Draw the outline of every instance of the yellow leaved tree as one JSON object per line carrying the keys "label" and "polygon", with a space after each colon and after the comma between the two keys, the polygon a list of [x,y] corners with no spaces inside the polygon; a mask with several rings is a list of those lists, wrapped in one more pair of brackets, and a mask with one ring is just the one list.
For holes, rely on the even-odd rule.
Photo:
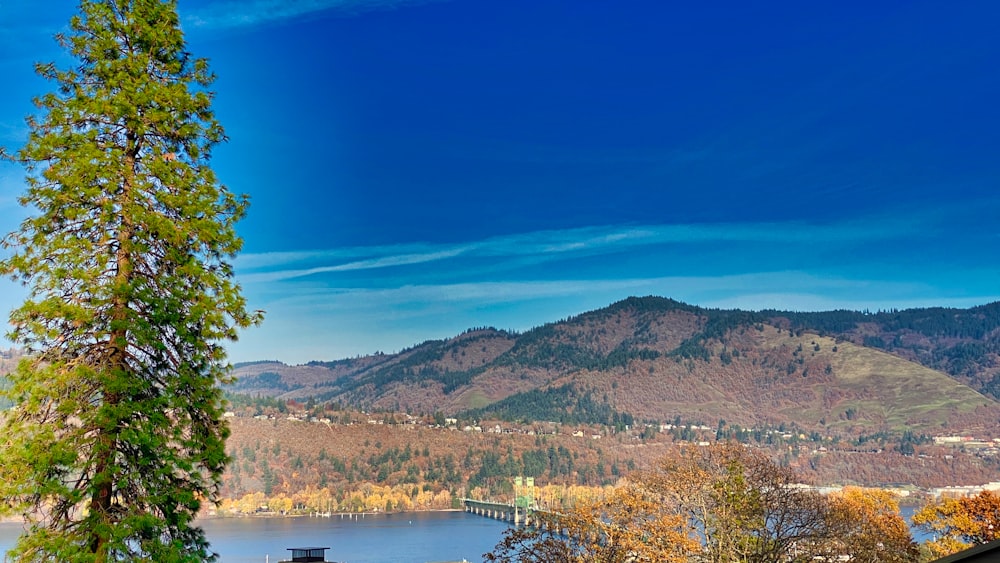
{"label": "yellow leaved tree", "polygon": [[598,561],[609,563],[644,562],[680,563],[688,560],[689,555],[699,549],[696,538],[686,530],[682,519],[671,511],[655,494],[636,483],[624,483],[603,498],[580,501],[573,510],[562,513],[551,513],[541,516],[539,528],[512,528],[507,532],[495,551],[484,555],[486,561],[501,563],[580,563]]}
{"label": "yellow leaved tree", "polygon": [[575,507],[547,514],[542,527],[509,529],[493,553],[484,554],[486,561],[501,563],[692,561],[708,563],[788,563],[833,560],[905,562],[916,561],[917,551],[891,494],[851,488],[829,498],[801,485],[792,470],[779,466],[758,451],[739,444],[718,444],[705,447],[685,446],[662,458],[654,469],[633,474],[604,498],[578,503]]}
{"label": "yellow leaved tree", "polygon": [[829,495],[830,509],[831,540],[830,545],[831,553],[849,553],[854,563],[900,563],[918,560],[919,552],[906,522],[900,513],[896,495],[890,491],[852,487],[847,488]]}
{"label": "yellow leaved tree", "polygon": [[990,491],[983,491],[977,495],[968,497],[943,499],[927,504],[913,516],[913,523],[936,537],[926,544],[935,555],[944,556],[964,549],[973,544],[984,544],[1000,538],[1000,496]]}

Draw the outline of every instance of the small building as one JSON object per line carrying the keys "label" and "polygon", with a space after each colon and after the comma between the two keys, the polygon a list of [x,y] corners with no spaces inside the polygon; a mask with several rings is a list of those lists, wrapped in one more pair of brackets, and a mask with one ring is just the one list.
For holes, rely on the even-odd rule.
{"label": "small building", "polygon": [[325,552],[330,547],[298,547],[296,548],[288,548],[291,553],[291,559],[282,563],[302,563],[325,562]]}

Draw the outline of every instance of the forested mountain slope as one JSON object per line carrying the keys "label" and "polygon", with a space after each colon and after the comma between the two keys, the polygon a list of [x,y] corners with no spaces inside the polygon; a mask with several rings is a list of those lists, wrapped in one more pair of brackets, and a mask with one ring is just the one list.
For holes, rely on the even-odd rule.
{"label": "forested mountain slope", "polygon": [[996,393],[1000,324],[1000,304],[966,309],[923,309],[874,313],[836,311],[824,313],[753,312],[705,309],[658,297],[634,298],[518,334],[488,328],[472,330],[451,339],[426,342],[401,352],[295,366],[268,361],[238,366],[231,392],[334,403],[345,407],[426,413],[440,412],[497,418],[619,425],[642,421],[667,421],[676,418],[713,425],[722,420],[746,426],[793,424],[801,429],[857,435],[874,432],[935,431],[943,427],[972,430],[994,426],[1000,412],[996,398],[978,392]]}

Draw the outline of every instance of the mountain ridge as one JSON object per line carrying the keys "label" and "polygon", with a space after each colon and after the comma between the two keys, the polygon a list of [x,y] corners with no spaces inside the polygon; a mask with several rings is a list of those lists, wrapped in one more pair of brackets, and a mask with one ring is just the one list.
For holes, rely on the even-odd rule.
{"label": "mountain ridge", "polygon": [[579,408],[592,414],[582,422],[621,424],[623,420],[662,421],[679,416],[713,425],[722,419],[747,426],[793,424],[806,430],[856,435],[873,432],[932,431],[942,428],[974,430],[994,425],[1000,414],[996,396],[1000,389],[1000,302],[966,309],[929,308],[872,312],[837,311],[810,313],[706,309],[659,296],[630,298],[519,333],[488,328],[471,329],[452,338],[426,341],[397,353],[290,366],[274,361],[236,366],[230,392],[289,399],[329,402],[352,408],[525,419],[557,412],[579,419]]}

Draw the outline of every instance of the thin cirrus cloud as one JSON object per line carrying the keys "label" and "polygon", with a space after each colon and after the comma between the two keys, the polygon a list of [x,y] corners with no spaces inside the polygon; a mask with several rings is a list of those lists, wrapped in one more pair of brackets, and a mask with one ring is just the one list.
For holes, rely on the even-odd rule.
{"label": "thin cirrus cloud", "polygon": [[796,271],[785,271],[717,276],[634,277],[625,279],[569,279],[403,285],[385,288],[313,286],[284,294],[266,306],[271,335],[252,333],[232,349],[234,360],[254,359],[269,338],[282,339],[281,332],[294,330],[306,336],[287,340],[282,348],[282,359],[301,362],[319,358],[345,357],[380,350],[398,350],[426,339],[450,337],[473,326],[493,326],[523,330],[610,304],[631,295],[662,295],[709,307],[789,310],[876,309],[891,306],[944,306],[967,307],[985,302],[983,297],[943,299],[928,296],[928,287],[921,283],[837,278]]}
{"label": "thin cirrus cloud", "polygon": [[396,266],[413,265],[455,257],[462,253],[461,249],[451,249],[425,253],[390,255],[348,262],[341,264],[300,269],[294,269],[269,272],[252,273],[241,276],[241,280],[248,283],[263,282],[272,282],[296,278],[301,278],[319,274],[383,268]]}
{"label": "thin cirrus cloud", "polygon": [[[584,296],[597,296],[601,306],[611,303],[606,296],[619,296],[653,294],[665,295],[711,307],[758,309],[768,308],[806,310],[868,307],[878,299],[859,299],[859,291],[876,296],[911,296],[908,302],[923,304],[918,296],[928,288],[921,283],[847,279],[819,276],[797,270],[717,276],[674,276],[642,278],[571,280],[545,280],[502,282],[482,282],[430,285],[407,285],[391,288],[347,288],[343,287],[315,288],[287,295],[273,303],[280,309],[292,309],[317,313],[328,311],[358,311],[372,309],[402,311],[401,305],[421,304],[414,311],[436,304],[451,304],[474,303],[480,306]],[[955,305],[981,304],[981,298],[954,301]],[[741,292],[748,287],[759,289],[756,293],[733,296],[733,292]]]}
{"label": "thin cirrus cloud", "polygon": [[335,13],[339,15],[351,15],[367,11],[393,9],[401,6],[422,3],[429,0],[252,0],[250,1],[223,1],[209,2],[190,12],[182,14],[184,22],[199,28],[210,29],[245,28],[318,15],[324,13]]}
{"label": "thin cirrus cloud", "polygon": [[[942,298],[936,295],[925,297],[915,296],[903,299],[896,298],[897,289],[915,290],[916,288],[908,284],[888,284],[883,284],[878,294],[884,296],[879,298],[867,298],[849,295],[846,291],[832,297],[814,292],[782,292],[778,291],[763,293],[743,294],[711,301],[705,301],[703,305],[710,308],[753,310],[814,311],[849,310],[868,310],[875,311],[890,308],[901,309],[935,307],[969,308],[998,300],[998,296],[992,295],[958,298]],[[855,289],[871,290],[870,284],[856,282]]]}
{"label": "thin cirrus cloud", "polygon": [[[971,307],[997,298],[986,296],[942,299],[931,287],[919,282],[843,278],[798,271],[781,271],[715,276],[630,277],[623,279],[560,279],[495,282],[485,280],[463,283],[411,284],[380,288],[345,285],[309,285],[280,293],[264,306],[271,329],[247,333],[247,339],[233,345],[231,352],[235,361],[260,359],[260,349],[273,349],[275,339],[281,342],[281,358],[286,361],[303,362],[319,358],[340,358],[382,350],[398,350],[429,338],[447,338],[473,326],[492,326],[522,330],[604,306],[631,295],[661,295],[708,307],[749,309],[816,310],[933,306]],[[289,332],[304,336],[289,338],[282,335]]]}
{"label": "thin cirrus cloud", "polygon": [[310,277],[318,274],[379,269],[439,262],[464,257],[537,263],[569,257],[595,256],[635,250],[644,247],[706,243],[778,243],[835,244],[883,240],[905,236],[915,230],[916,226],[900,220],[827,225],[806,225],[798,223],[614,226],[580,228],[554,231],[541,231],[494,237],[478,241],[443,244],[416,243],[403,245],[357,247],[334,250],[245,254],[237,259],[236,266],[244,283],[264,283]]}
{"label": "thin cirrus cloud", "polygon": [[479,305],[491,305],[570,296],[586,293],[637,289],[651,284],[652,280],[633,279],[629,280],[562,280],[507,282],[483,282],[431,285],[408,285],[392,288],[330,288],[314,289],[287,296],[274,302],[281,307],[317,312],[339,310],[394,309],[398,311],[406,310],[398,306],[418,304],[422,306],[439,303],[455,304],[473,302]]}
{"label": "thin cirrus cloud", "polygon": [[[863,265],[872,258],[861,253],[861,248],[910,247],[923,254],[922,241],[936,239],[941,229],[968,215],[968,210],[945,206],[896,216],[875,216],[824,224],[788,222],[664,225],[615,225],[522,233],[444,244],[416,243],[313,251],[243,254],[236,261],[237,274],[253,304],[267,311],[265,327],[232,347],[234,360],[254,359],[285,332],[296,331],[315,336],[283,340],[281,358],[292,361],[344,357],[380,350],[398,350],[428,338],[446,338],[473,326],[494,326],[522,330],[603,306],[632,295],[661,295],[704,307],[791,310],[871,309],[940,306],[967,307],[998,299],[990,287],[948,286],[953,282],[883,271],[873,272]],[[708,259],[719,268],[692,268],[708,252],[722,248]],[[576,269],[577,264],[600,263],[597,269]],[[829,264],[829,255],[843,250],[835,264]],[[735,260],[735,254],[749,253],[749,260]],[[521,268],[542,263],[543,268]],[[612,261],[622,267],[604,267]]]}

